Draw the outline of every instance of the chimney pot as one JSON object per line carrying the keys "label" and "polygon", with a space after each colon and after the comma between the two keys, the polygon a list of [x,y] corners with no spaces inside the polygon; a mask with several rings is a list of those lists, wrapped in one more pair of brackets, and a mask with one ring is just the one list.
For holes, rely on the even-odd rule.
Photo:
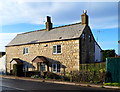
{"label": "chimney pot", "polygon": [[52,28],[51,17],[47,16],[46,29],[46,31],[50,31]]}
{"label": "chimney pot", "polygon": [[88,25],[88,15],[86,14],[87,12],[87,10],[83,10],[83,14],[81,16],[82,24],[84,24]]}
{"label": "chimney pot", "polygon": [[87,10],[83,10],[83,13],[87,13]]}
{"label": "chimney pot", "polygon": [[51,17],[47,16],[47,22],[51,22]]}

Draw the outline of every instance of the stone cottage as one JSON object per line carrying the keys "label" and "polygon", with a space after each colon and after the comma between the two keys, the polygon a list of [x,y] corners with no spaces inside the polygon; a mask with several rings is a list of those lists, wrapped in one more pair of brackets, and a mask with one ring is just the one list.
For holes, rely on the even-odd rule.
{"label": "stone cottage", "polygon": [[73,71],[79,71],[80,67],[80,64],[88,63],[92,63],[95,62],[95,46],[97,42],[95,40],[89,26],[89,19],[87,14],[85,10],[84,12],[81,16],[81,18],[82,22],[78,23],[61,26],[57,27],[53,27],[51,20],[51,19],[48,15],[47,17],[46,28],[41,30],[37,30],[35,31],[18,34],[6,47],[6,54],[7,68],[7,72],[9,72],[13,69],[13,65],[16,64],[23,64],[23,71],[48,71],[56,73],[63,73]]}

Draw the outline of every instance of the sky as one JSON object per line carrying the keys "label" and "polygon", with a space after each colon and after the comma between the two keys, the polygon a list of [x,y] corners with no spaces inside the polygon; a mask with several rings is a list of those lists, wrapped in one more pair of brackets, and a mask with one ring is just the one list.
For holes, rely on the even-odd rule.
{"label": "sky", "polygon": [[84,0],[84,2],[81,0],[82,1],[72,0],[47,0],[22,0],[4,0],[0,2],[0,47],[0,51],[5,51],[5,47],[16,35],[20,33],[32,31],[41,29],[45,29],[45,26],[46,16],[51,16],[53,25],[54,27],[59,26],[76,23],[81,22],[81,15],[83,14],[83,10],[87,10],[87,13],[89,17],[89,25],[96,40],[103,50],[110,49],[115,49],[117,54],[118,52],[118,0],[105,0],[98,2],[97,2],[94,0]]}

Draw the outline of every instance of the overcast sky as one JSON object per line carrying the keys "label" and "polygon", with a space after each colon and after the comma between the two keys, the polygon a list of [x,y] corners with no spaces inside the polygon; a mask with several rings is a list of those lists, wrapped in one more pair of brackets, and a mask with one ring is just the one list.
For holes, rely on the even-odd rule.
{"label": "overcast sky", "polygon": [[84,2],[83,2],[75,0],[69,0],[69,2],[65,1],[64,2],[57,0],[59,1],[51,0],[53,1],[48,0],[44,0],[44,2],[40,0],[30,0],[4,0],[0,2],[0,38],[1,36],[0,43],[0,51],[5,51],[5,50],[4,46],[8,44],[18,33],[32,31],[42,29],[46,28],[45,27],[45,23],[46,19],[45,19],[48,15],[52,17],[52,21],[54,25],[54,26],[58,26],[75,23],[77,22],[81,22],[81,15],[83,12],[83,10],[87,10],[87,13],[89,17],[89,24],[95,37],[102,49],[115,49],[117,53],[118,49],[118,43],[117,45],[118,37],[118,0],[109,0],[112,2],[108,2],[105,0],[103,0],[107,2],[100,1],[102,2],[94,2],[95,0],[92,2],[88,2],[89,0],[83,0],[87,2]]}

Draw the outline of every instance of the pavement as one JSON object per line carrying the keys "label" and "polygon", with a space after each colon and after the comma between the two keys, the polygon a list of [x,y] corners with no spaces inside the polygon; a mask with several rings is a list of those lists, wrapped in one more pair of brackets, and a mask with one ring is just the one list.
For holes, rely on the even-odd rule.
{"label": "pavement", "polygon": [[4,75],[0,75],[0,78],[5,78],[12,79],[25,80],[38,82],[42,82],[53,83],[61,84],[74,85],[86,87],[90,87],[101,88],[111,89],[115,89],[120,90],[120,87],[114,86],[110,86],[98,85],[86,83],[79,83],[71,82],[59,81],[53,80],[43,79],[39,79],[27,77],[23,77],[11,76]]}

